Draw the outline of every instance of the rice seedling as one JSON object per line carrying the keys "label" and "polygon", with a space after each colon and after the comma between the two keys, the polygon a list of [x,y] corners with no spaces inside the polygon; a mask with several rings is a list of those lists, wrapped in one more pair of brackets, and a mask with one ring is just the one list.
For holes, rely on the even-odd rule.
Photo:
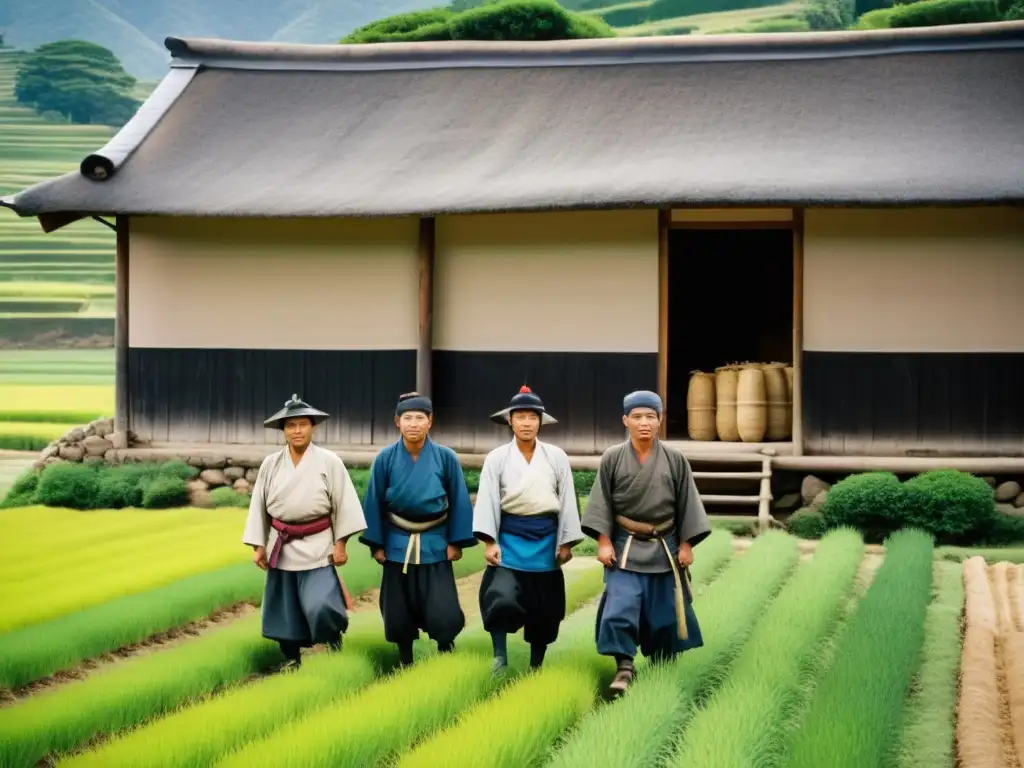
{"label": "rice seedling", "polygon": [[123,648],[207,617],[217,611],[242,602],[259,603],[262,598],[264,574],[250,564],[240,564],[209,573],[186,578],[157,589],[117,599],[45,622],[0,635],[0,686],[15,689],[59,672],[69,670],[88,659]]}
{"label": "rice seedling", "polygon": [[585,666],[551,666],[520,678],[515,684],[505,686],[497,695],[468,710],[457,722],[404,755],[398,762],[398,768],[472,768],[525,768],[539,764],[558,737],[592,707],[596,692],[596,674]]}
{"label": "rice seedling", "polygon": [[[694,714],[670,765],[716,768],[743,768],[755,763],[764,766],[779,765],[785,751],[785,736],[782,726],[783,714],[792,710],[800,698],[802,674],[813,661],[817,649],[835,627],[842,613],[844,599],[850,594],[857,569],[865,550],[859,532],[846,529],[831,532],[822,539],[812,559],[801,565],[760,619],[724,681],[705,705]],[[718,736],[725,732],[729,733],[727,740]]]}
{"label": "rice seedling", "polygon": [[[757,538],[744,556],[737,559],[704,591],[705,596],[696,606],[704,637],[704,646],[684,653],[672,664],[638,666],[637,677],[626,694],[614,703],[601,706],[588,714],[568,736],[547,765],[561,768],[590,767],[594,761],[594,744],[602,744],[601,762],[621,768],[647,768],[658,763],[666,755],[674,733],[684,721],[694,699],[713,687],[722,676],[753,628],[760,610],[772,599],[798,563],[797,539],[777,531],[768,531]],[[613,741],[606,734],[616,734]]]}
{"label": "rice seedling", "polygon": [[960,565],[938,561],[934,567],[933,600],[927,610],[922,664],[918,674],[916,691],[908,703],[907,714],[900,741],[897,764],[901,768],[955,768],[954,738],[955,734],[957,687],[961,650],[961,621],[964,603],[964,588]]}
{"label": "rice seedling", "polygon": [[57,439],[76,426],[75,424],[61,423],[10,421],[0,421],[0,449],[9,450],[32,451],[42,450],[51,442]]}
{"label": "rice seedling", "polygon": [[84,752],[58,763],[69,768],[116,766],[122,768],[205,768],[241,745],[270,733],[276,728],[305,714],[309,709],[324,706],[369,684],[374,676],[374,667],[367,657],[347,648],[337,654],[326,653],[309,656],[300,669],[292,673],[272,676],[228,690],[223,694],[209,697],[88,752]]}
{"label": "rice seedling", "polygon": [[267,738],[251,742],[215,764],[223,768],[230,766],[274,765],[280,768],[366,768],[407,750],[418,740],[449,723],[461,712],[489,694],[498,685],[491,677],[489,659],[473,654],[439,654],[385,678],[352,696],[348,696],[278,729]]}
{"label": "rice seedling", "polygon": [[998,632],[998,619],[985,562],[980,556],[967,559],[962,563],[965,593],[965,627],[961,665],[961,684],[957,712],[957,739],[959,763],[965,768],[977,768],[1002,764],[1003,752],[996,650],[996,639]]}
{"label": "rice seedling", "polygon": [[787,766],[798,768],[828,766],[836,768],[878,766],[892,753],[910,685],[918,666],[924,637],[924,621],[931,594],[932,537],[917,530],[900,530],[887,539],[885,560],[837,646],[834,661],[813,693],[808,714],[794,740]]}

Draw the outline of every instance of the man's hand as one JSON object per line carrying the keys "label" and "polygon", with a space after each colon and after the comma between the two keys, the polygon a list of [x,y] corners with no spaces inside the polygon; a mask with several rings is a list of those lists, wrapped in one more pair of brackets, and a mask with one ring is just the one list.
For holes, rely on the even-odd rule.
{"label": "man's hand", "polygon": [[334,566],[341,566],[346,564],[347,558],[346,546],[344,541],[339,540],[335,542],[333,554]]}
{"label": "man's hand", "polygon": [[693,554],[692,547],[689,543],[685,542],[680,545],[678,553],[678,562],[681,567],[686,568],[693,564]]}
{"label": "man's hand", "polygon": [[261,546],[254,547],[253,561],[256,566],[263,570],[268,570],[267,555],[265,548]]}
{"label": "man's hand", "polygon": [[488,564],[494,566],[500,565],[501,559],[501,550],[499,545],[495,542],[489,542],[485,544],[485,559]]}
{"label": "man's hand", "polygon": [[[563,565],[573,558],[572,547],[568,545],[560,545],[557,550],[556,557],[557,562],[561,565]],[[614,556],[614,549],[613,554]]]}
{"label": "man's hand", "polygon": [[383,548],[379,548],[372,551],[372,556],[378,563],[383,565],[386,561],[386,557],[385,552]]}
{"label": "man's hand", "polygon": [[598,550],[597,559],[603,565],[610,568],[615,566],[617,561],[614,546],[609,537],[602,535],[598,541]]}
{"label": "man's hand", "polygon": [[447,559],[450,561],[456,561],[462,558],[462,550],[460,547],[450,544],[447,547]]}

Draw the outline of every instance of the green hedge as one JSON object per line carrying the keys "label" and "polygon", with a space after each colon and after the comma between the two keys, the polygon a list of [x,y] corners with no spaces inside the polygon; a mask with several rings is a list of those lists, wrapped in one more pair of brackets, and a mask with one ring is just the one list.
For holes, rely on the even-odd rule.
{"label": "green hedge", "polygon": [[939,26],[956,24],[1000,21],[1004,12],[995,0],[919,0],[921,1],[871,11],[861,16],[856,25],[856,29],[876,29]]}
{"label": "green hedge", "polygon": [[[903,483],[891,472],[871,472],[852,475],[840,481],[830,490],[820,511],[820,523],[826,530],[847,525],[859,529],[868,541],[879,541],[900,528],[918,528],[931,534],[939,544],[994,545],[1024,541],[1024,516],[1010,515],[997,511],[991,487],[983,479],[955,470],[938,470],[921,474]],[[797,515],[796,528],[813,534],[817,523],[804,520],[812,514]]]}

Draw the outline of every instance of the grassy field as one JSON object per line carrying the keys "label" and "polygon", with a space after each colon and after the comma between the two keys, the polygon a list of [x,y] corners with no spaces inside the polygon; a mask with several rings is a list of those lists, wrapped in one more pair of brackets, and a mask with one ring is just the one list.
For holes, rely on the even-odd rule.
{"label": "grassy field", "polygon": [[[1005,742],[1016,702],[987,720],[974,713],[957,717],[957,708],[1001,701],[1016,658],[1010,651],[1024,628],[1012,601],[1024,596],[1024,568],[938,561],[928,537],[908,531],[890,537],[885,555],[867,554],[859,535],[848,530],[834,532],[808,551],[787,534],[769,531],[742,548],[722,530],[697,547],[692,586],[705,644],[664,665],[637,658],[638,677],[626,697],[604,701],[615,662],[596,653],[593,632],[603,570],[590,557],[576,557],[566,568],[567,616],[541,670],[528,670],[528,648],[518,635],[510,639],[508,674],[491,678],[489,637],[480,625],[477,592],[483,562],[481,548],[469,549],[455,567],[466,624],[453,655],[439,655],[425,638],[416,644],[416,665],[396,670],[395,647],[385,642],[375,594],[381,570],[357,543],[341,573],[356,602],[342,653],[308,652],[302,669],[284,674],[277,645],[260,638],[259,604],[264,579],[238,541],[242,510],[93,511],[32,508],[0,512],[0,537],[23,542],[16,558],[0,564],[5,613],[0,632],[0,683],[10,703],[0,708],[0,765],[185,766],[276,764],[298,768],[326,766],[548,766],[552,768],[678,766],[713,768],[836,766],[920,768],[972,768],[955,746],[998,745],[985,757],[992,768],[1016,765],[1012,738]],[[971,689],[957,693],[961,651],[967,659],[959,618],[967,599],[969,633],[996,632],[1000,664],[969,668]],[[138,557],[157,541],[195,541],[172,557]],[[65,539],[89,554],[52,571]]]}
{"label": "grassy field", "polygon": [[804,3],[794,2],[762,7],[678,17],[639,25],[617,28],[617,33],[621,36],[671,35],[674,30],[693,28],[691,34],[719,34],[750,27],[752,31],[772,31],[769,25],[780,20],[795,25],[799,22],[799,17],[804,7]]}

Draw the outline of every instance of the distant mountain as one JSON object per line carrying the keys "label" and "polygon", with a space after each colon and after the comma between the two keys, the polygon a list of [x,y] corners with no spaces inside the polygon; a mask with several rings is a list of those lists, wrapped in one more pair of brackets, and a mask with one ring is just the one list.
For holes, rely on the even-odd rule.
{"label": "distant mountain", "polygon": [[163,41],[166,36],[217,37],[225,39],[306,43],[333,43],[357,27],[388,15],[446,4],[443,0],[0,0],[0,32],[8,45],[23,49],[31,49],[43,43],[64,39],[82,39],[105,46],[116,54],[130,73],[142,80],[157,80],[166,73],[169,60]]}

